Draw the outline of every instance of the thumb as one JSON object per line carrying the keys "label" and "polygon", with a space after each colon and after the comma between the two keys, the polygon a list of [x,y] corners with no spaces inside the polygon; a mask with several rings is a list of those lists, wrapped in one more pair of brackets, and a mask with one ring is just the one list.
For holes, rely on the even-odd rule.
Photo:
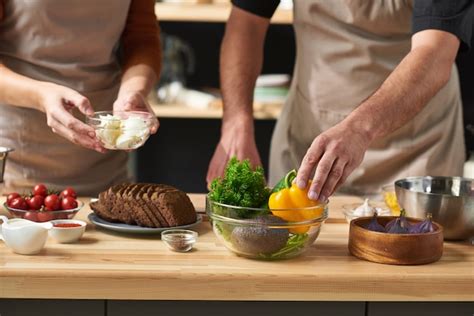
{"label": "thumb", "polygon": [[76,92],[70,95],[67,101],[72,104],[79,109],[80,112],[88,116],[94,115],[94,111],[90,102],[87,98],[80,94]]}

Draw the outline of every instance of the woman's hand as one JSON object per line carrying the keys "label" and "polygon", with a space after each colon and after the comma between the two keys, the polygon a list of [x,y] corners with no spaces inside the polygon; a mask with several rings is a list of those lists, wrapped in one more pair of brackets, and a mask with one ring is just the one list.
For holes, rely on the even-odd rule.
{"label": "woman's hand", "polygon": [[96,151],[102,153],[107,152],[96,138],[94,129],[73,116],[72,111],[75,107],[83,114],[88,116],[92,115],[94,111],[88,99],[72,89],[52,83],[41,83],[39,90],[39,109],[47,114],[47,125],[51,128],[53,132],[67,139],[73,143]]}
{"label": "woman's hand", "polygon": [[159,127],[159,122],[154,113],[145,96],[138,92],[121,92],[118,97],[116,101],[114,102],[113,107],[114,111],[137,111],[148,112],[152,114],[154,119],[150,130],[151,134],[155,134]]}
{"label": "woman's hand", "polygon": [[315,171],[312,183],[308,192],[308,197],[313,200],[317,199],[324,201],[335,192],[336,189],[345,182],[347,178],[362,161],[365,153],[370,143],[371,139],[362,129],[357,128],[345,121],[329,129],[314,139],[304,158],[298,171],[296,182],[299,188],[305,189],[313,171]]}

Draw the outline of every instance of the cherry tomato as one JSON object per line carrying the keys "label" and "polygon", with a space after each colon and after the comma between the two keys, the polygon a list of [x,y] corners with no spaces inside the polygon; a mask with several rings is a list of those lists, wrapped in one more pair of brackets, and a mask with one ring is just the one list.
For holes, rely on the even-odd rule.
{"label": "cherry tomato", "polygon": [[39,195],[36,195],[26,200],[30,210],[40,210],[43,205],[45,199],[43,196]]}
{"label": "cherry tomato", "polygon": [[65,188],[60,194],[60,197],[64,198],[67,197],[71,197],[75,199],[77,198],[77,194],[73,188],[69,187]]}
{"label": "cherry tomato", "polygon": [[46,222],[54,219],[54,214],[50,212],[46,211],[42,211],[37,213],[37,217],[39,222]]}
{"label": "cherry tomato", "polygon": [[56,194],[49,194],[44,200],[45,209],[48,211],[55,211],[59,210],[61,206],[61,202],[59,198]]}
{"label": "cherry tomato", "polygon": [[28,206],[24,198],[20,197],[17,197],[11,201],[11,203],[10,207],[15,209],[22,210],[27,210],[28,208]]}
{"label": "cherry tomato", "polygon": [[23,220],[24,219],[37,222],[38,220],[37,213],[35,212],[25,212],[27,213],[23,216]]}
{"label": "cherry tomato", "polygon": [[40,195],[44,197],[45,197],[49,194],[48,193],[47,187],[43,184],[37,184],[33,189],[32,193],[34,194],[32,195]]}
{"label": "cherry tomato", "polygon": [[7,198],[7,204],[10,208],[12,206],[10,205],[12,201],[16,198],[18,198],[22,196],[18,193],[14,192],[15,193],[10,193]]}
{"label": "cherry tomato", "polygon": [[76,208],[78,205],[77,200],[71,197],[66,197],[62,199],[61,204],[61,209],[64,210],[68,210]]}

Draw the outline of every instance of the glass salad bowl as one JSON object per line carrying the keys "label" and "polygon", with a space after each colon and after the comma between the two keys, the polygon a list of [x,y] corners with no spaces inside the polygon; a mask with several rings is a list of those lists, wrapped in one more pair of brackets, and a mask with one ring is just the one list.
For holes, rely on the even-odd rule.
{"label": "glass salad bowl", "polygon": [[298,256],[307,250],[316,240],[320,232],[321,227],[328,216],[327,203],[321,204],[311,207],[296,209],[279,209],[251,208],[232,206],[215,202],[206,198],[206,211],[211,220],[213,230],[219,241],[223,243],[226,248],[237,255],[253,259],[272,260],[286,259]]}
{"label": "glass salad bowl", "polygon": [[150,112],[130,111],[100,111],[91,116],[86,118],[86,124],[94,128],[96,132],[96,136],[100,141],[104,148],[115,150],[131,150],[136,149],[142,146],[150,136],[150,130],[153,124],[155,117]]}

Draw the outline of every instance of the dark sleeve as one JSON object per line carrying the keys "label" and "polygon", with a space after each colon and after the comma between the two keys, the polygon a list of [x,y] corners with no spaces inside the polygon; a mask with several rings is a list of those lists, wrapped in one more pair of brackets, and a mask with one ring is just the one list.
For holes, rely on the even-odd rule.
{"label": "dark sleeve", "polygon": [[281,0],[231,0],[232,4],[241,9],[259,16],[266,18],[271,18],[273,15]]}
{"label": "dark sleeve", "polygon": [[413,13],[412,28],[413,34],[423,30],[432,29],[440,30],[448,32],[458,37],[461,42],[461,49],[465,50],[471,47],[472,43],[472,38],[474,23],[474,0],[415,0]]}

